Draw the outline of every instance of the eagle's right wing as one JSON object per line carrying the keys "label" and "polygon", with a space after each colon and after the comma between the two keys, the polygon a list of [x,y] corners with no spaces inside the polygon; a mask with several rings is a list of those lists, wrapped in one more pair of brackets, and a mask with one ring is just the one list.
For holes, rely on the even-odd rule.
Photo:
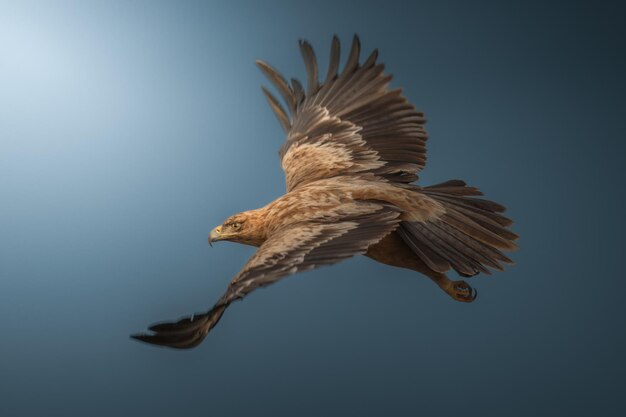
{"label": "eagle's right wing", "polygon": [[399,222],[399,212],[392,207],[376,203],[363,202],[364,209],[357,215],[348,215],[336,221],[322,222],[307,222],[290,225],[271,236],[260,247],[239,273],[231,282],[226,292],[209,312],[185,318],[174,323],[165,323],[153,325],[150,329],[156,334],[132,335],[133,338],[149,343],[183,349],[197,346],[218,322],[226,308],[234,301],[242,298],[255,289],[269,285],[288,275],[322,266],[336,263],[358,254],[364,254],[369,246],[379,241],[397,227]]}
{"label": "eagle's right wing", "polygon": [[274,69],[263,61],[257,61],[258,66],[279,91],[287,106],[289,114],[269,91],[263,88],[269,103],[287,134],[287,139],[280,151],[282,166],[285,172],[288,191],[308,182],[336,176],[370,172],[394,182],[409,183],[417,180],[417,173],[425,166],[427,134],[424,129],[424,117],[402,94],[401,90],[389,90],[388,86],[392,77],[383,73],[384,65],[375,63],[378,55],[376,49],[363,63],[359,63],[360,45],[359,38],[355,36],[345,67],[339,75],[339,40],[334,36],[331,49],[330,62],[325,82],[319,83],[316,57],[309,43],[301,40],[300,45],[307,72],[307,87],[306,92],[297,79],[292,79],[290,84]]}

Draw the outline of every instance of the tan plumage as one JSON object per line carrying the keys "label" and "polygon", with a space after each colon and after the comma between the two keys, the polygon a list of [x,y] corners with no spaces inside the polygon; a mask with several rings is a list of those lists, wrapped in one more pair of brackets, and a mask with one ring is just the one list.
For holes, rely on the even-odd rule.
{"label": "tan plumage", "polygon": [[502,263],[513,263],[501,251],[515,249],[517,236],[507,228],[512,221],[500,214],[505,208],[497,203],[477,198],[481,192],[457,179],[423,188],[413,184],[426,161],[424,118],[406,99],[399,90],[388,90],[391,76],[383,74],[383,65],[376,62],[378,54],[376,50],[360,65],[360,41],[355,35],[344,69],[339,73],[339,40],[334,36],[331,47],[330,62],[325,81],[319,83],[317,61],[312,47],[305,41],[299,42],[307,73],[307,90],[294,78],[290,83],[267,63],[257,61],[258,66],[278,90],[286,105],[287,111],[267,89],[262,90],[288,137],[279,152],[286,180],[287,193],[264,207],[234,215],[212,231],[208,241],[227,240],[260,247],[210,311],[171,323],[158,324],[149,328],[154,334],[132,336],[145,342],[177,348],[189,348],[198,345],[218,321],[228,306],[257,288],[265,286],[293,273],[335,263],[358,254],[363,254],[382,263],[415,270],[428,276],[455,300],[469,302],[475,299],[476,292],[464,281],[451,281],[444,274],[451,268],[467,278],[481,272],[490,274],[489,268],[502,270]]}

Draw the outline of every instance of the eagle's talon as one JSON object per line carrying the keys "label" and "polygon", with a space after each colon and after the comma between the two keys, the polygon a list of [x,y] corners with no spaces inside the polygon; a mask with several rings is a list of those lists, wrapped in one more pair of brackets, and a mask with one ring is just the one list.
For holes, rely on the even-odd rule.
{"label": "eagle's talon", "polygon": [[454,299],[461,302],[471,302],[475,300],[477,295],[477,291],[464,281],[451,281],[449,286],[443,289]]}

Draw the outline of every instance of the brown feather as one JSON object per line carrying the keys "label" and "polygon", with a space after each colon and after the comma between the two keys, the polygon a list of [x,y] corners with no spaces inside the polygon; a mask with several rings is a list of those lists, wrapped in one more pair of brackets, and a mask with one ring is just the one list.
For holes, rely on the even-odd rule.
{"label": "brown feather", "polygon": [[335,35],[332,40],[331,47],[329,62],[329,65],[326,77],[325,83],[328,83],[336,77],[339,66],[340,54],[340,43],[338,37]]}
{"label": "brown feather", "polygon": [[300,41],[300,47],[304,62],[307,74],[307,95],[311,95],[315,93],[319,88],[318,74],[318,70],[317,61],[313,49],[309,43],[305,41]]}
{"label": "brown feather", "polygon": [[280,104],[276,98],[264,87],[261,88],[266,98],[272,109],[279,121],[285,132],[290,131],[291,127],[290,121],[285,111]]}
{"label": "brown feather", "polygon": [[354,35],[352,44],[347,61],[342,74],[348,74],[354,71],[358,66],[360,51],[360,40],[358,36]]}
{"label": "brown feather", "polygon": [[305,97],[304,89],[303,89],[302,85],[298,79],[292,78],[291,80],[292,88],[296,102],[296,110],[301,104]]}
{"label": "brown feather", "polygon": [[268,64],[260,60],[257,60],[256,63],[265,76],[271,81],[278,90],[288,106],[289,110],[292,114],[295,112],[296,102],[295,98],[292,91],[287,82],[282,75]]}

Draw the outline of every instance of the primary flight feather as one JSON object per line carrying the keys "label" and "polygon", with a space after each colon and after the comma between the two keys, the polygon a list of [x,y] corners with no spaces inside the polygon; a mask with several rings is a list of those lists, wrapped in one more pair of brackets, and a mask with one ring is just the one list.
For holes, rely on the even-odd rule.
{"label": "primary flight feather", "polygon": [[290,83],[271,66],[260,60],[256,63],[278,91],[286,107],[265,87],[263,92],[286,133],[286,140],[279,153],[285,176],[287,193],[264,207],[233,215],[209,234],[209,243],[225,240],[256,246],[258,250],[234,278],[223,295],[209,311],[174,322],[152,325],[150,334],[132,335],[137,339],[148,343],[176,348],[190,348],[199,344],[217,323],[228,306],[257,288],[265,286],[293,273],[335,263],[359,254],[389,265],[415,270],[429,277],[456,301],[473,302],[477,293],[464,281],[452,281],[444,274],[451,269],[465,277],[491,272],[488,268],[503,270],[502,263],[513,263],[502,251],[515,250],[517,235],[508,229],[512,222],[502,214],[504,206],[478,197],[483,193],[459,180],[453,180],[429,187],[413,185],[426,161],[425,117],[402,95],[401,90],[388,88],[392,76],[384,74],[384,65],[376,62],[378,54],[376,49],[360,64],[360,39],[355,35],[344,69],[339,72],[340,44],[336,36],[332,41],[329,67],[324,81],[320,84],[316,57],[309,42],[299,41],[307,73],[306,91],[296,78]]}

